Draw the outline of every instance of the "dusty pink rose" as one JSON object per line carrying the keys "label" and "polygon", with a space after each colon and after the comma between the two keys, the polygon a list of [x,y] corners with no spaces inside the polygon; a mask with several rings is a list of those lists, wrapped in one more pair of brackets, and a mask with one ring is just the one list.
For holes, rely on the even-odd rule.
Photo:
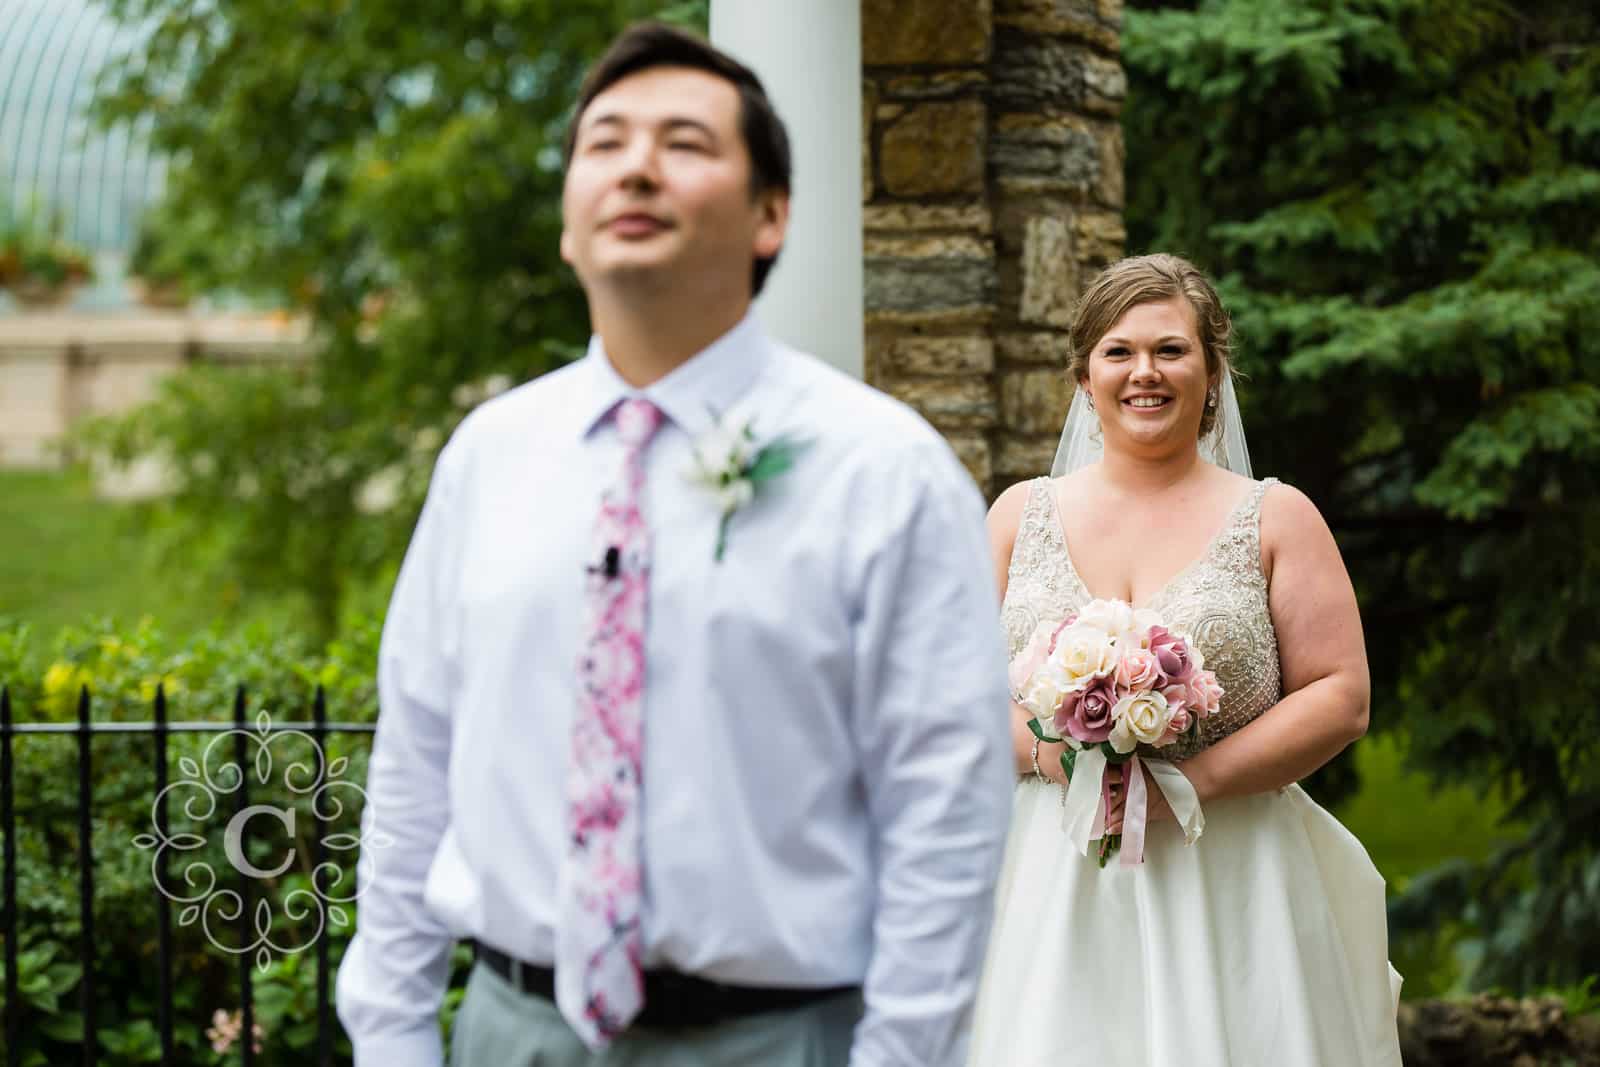
{"label": "dusty pink rose", "polygon": [[1091,744],[1106,740],[1109,736],[1114,722],[1112,712],[1117,700],[1116,689],[1110,677],[1096,680],[1080,692],[1070,694],[1053,721],[1058,733],[1062,732],[1080,742]]}
{"label": "dusty pink rose", "polygon": [[1218,710],[1224,691],[1211,670],[1196,671],[1186,684],[1189,696],[1186,702],[1189,708],[1202,717],[1215,713]]}
{"label": "dusty pink rose", "polygon": [[1130,690],[1143,691],[1155,688],[1162,688],[1166,682],[1159,663],[1154,653],[1146,649],[1136,648],[1124,654],[1119,662],[1115,674],[1115,679],[1118,685]]}
{"label": "dusty pink rose", "polygon": [[1161,626],[1152,626],[1149,635],[1149,649],[1158,661],[1161,671],[1172,681],[1187,682],[1193,672],[1193,658],[1191,650],[1185,639]]}

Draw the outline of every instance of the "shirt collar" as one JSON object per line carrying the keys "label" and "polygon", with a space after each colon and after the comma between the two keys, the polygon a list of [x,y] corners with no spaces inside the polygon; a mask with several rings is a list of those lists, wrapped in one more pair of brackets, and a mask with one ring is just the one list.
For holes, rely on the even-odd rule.
{"label": "shirt collar", "polygon": [[722,415],[754,384],[771,356],[771,344],[753,309],[736,326],[662,378],[641,390],[629,385],[615,370],[598,335],[592,336],[583,362],[591,385],[578,430],[585,438],[622,399],[642,395],[658,406],[670,421],[694,438],[711,429],[714,417]]}

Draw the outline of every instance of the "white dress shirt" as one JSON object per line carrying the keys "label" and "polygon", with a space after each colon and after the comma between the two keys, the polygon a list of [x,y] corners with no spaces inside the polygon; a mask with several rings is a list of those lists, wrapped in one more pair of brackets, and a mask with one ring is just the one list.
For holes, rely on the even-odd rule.
{"label": "white dress shirt", "polygon": [[[619,476],[624,450],[606,413],[628,395],[647,395],[667,416],[646,453],[645,519],[651,531],[643,797],[646,962],[726,982],[770,986],[864,985],[866,1011],[854,1038],[851,1067],[918,1067],[961,1062],[1013,792],[1005,656],[979,493],[943,439],[907,407],[766,336],[753,316],[644,391],[627,386],[595,340],[584,357],[474,410],[443,449],[386,618],[379,660],[380,717],[369,770],[364,828],[393,838],[386,847],[364,846],[358,929],[338,974],[337,1005],[362,1067],[435,1067],[443,1061],[438,1016],[452,939],[474,937],[526,961],[551,963],[566,842],[565,780],[585,605],[585,568],[599,562],[590,537],[602,490]],[[758,442],[787,433],[810,441],[795,463],[732,517],[724,560],[713,560],[720,511],[713,494],[687,482],[692,440],[726,411],[751,414]]]}

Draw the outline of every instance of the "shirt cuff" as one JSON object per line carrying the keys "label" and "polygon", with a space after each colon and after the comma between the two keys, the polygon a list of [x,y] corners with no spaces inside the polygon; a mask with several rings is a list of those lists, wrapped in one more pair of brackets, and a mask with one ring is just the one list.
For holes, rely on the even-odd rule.
{"label": "shirt cuff", "polygon": [[442,1038],[438,1022],[413,1029],[365,1036],[358,1039],[352,1038],[354,1049],[354,1067],[443,1067],[444,1059]]}

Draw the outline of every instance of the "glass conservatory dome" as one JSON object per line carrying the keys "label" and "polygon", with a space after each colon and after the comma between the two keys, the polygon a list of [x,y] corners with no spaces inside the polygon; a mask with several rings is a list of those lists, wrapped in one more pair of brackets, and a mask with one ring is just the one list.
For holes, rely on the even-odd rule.
{"label": "glass conservatory dome", "polygon": [[96,0],[0,0],[0,220],[35,215],[60,219],[62,236],[92,253],[97,280],[74,297],[74,308],[126,306],[125,264],[135,242],[142,210],[159,196],[165,172],[163,159],[150,148],[143,123],[130,130],[125,124],[109,132],[90,121],[87,113],[97,75],[108,58],[137,44],[138,29],[116,22]]}

